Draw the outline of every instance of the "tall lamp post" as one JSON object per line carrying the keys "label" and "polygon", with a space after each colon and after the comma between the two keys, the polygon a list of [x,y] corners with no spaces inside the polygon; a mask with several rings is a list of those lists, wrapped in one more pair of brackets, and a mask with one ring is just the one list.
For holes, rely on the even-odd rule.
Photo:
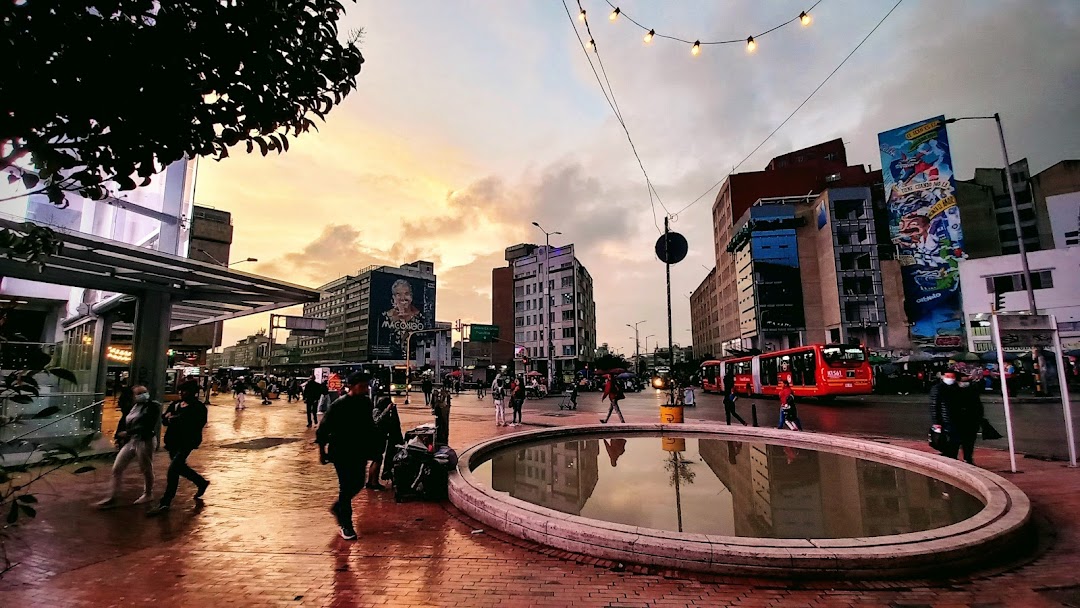
{"label": "tall lamp post", "polygon": [[640,343],[638,326],[646,321],[642,320],[633,324],[626,324],[627,327],[634,329],[635,334],[634,338],[635,342],[635,374],[640,373]]}
{"label": "tall lamp post", "polygon": [[[1012,214],[1014,222],[1026,291],[1030,315],[1038,315],[1026,247],[1010,170],[1010,163],[1001,121],[999,113],[995,113],[991,116],[977,116],[950,118],[945,120],[946,124],[967,120],[994,120],[998,131],[1004,166],[1006,187],[1009,195]],[[1039,365],[1037,377],[1041,393],[1041,387],[1045,385],[1041,378],[1045,368],[1045,363],[1037,348],[1032,350]]]}
{"label": "tall lamp post", "polygon": [[546,320],[544,324],[544,341],[547,353],[547,384],[549,392],[553,386],[553,345],[551,309],[551,291],[549,286],[550,278],[549,260],[550,244],[550,236],[563,234],[558,231],[547,231],[536,221],[531,223],[545,234],[544,275],[542,292],[545,299],[545,314]]}
{"label": "tall lamp post", "polygon": [[[648,342],[650,338],[654,338],[657,336],[654,334],[645,337],[645,351],[646,355],[645,356],[647,357],[649,353]],[[654,344],[654,348],[655,350],[655,346]]]}

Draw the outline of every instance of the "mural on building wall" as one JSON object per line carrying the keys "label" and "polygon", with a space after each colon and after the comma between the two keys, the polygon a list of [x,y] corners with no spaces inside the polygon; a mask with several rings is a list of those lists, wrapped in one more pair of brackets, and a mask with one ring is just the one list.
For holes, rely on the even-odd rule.
{"label": "mural on building wall", "polygon": [[406,333],[435,328],[435,281],[375,271],[371,275],[369,329],[369,346],[370,358],[374,360],[405,360],[405,341]]}
{"label": "mural on building wall", "polygon": [[956,186],[952,167],[944,116],[940,116],[878,134],[883,171],[884,185],[889,211],[891,239],[897,250],[905,292],[905,310],[912,325],[911,336],[914,345],[924,349],[956,350],[965,343],[958,264],[964,256],[963,236],[955,194]]}

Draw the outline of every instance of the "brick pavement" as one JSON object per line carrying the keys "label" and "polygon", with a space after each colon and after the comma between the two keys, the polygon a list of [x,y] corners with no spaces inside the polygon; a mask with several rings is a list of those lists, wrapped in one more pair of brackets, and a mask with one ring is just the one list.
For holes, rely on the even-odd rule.
{"label": "brick pavement", "polygon": [[[194,489],[185,481],[168,517],[149,519],[134,505],[101,512],[87,506],[104,491],[109,465],[103,461],[96,472],[77,477],[63,471],[50,477],[37,490],[41,501],[38,519],[23,528],[9,552],[21,564],[0,581],[0,606],[531,606],[633,607],[690,606],[973,606],[1070,606],[1080,597],[1080,507],[1080,472],[1058,463],[1021,459],[1022,474],[1008,476],[1030,496],[1039,518],[1043,549],[1020,563],[972,576],[913,581],[809,582],[718,577],[627,567],[538,546],[490,531],[472,534],[480,526],[448,504],[395,503],[391,494],[364,491],[357,500],[359,542],[341,541],[327,509],[337,491],[332,468],[319,466],[300,405],[253,406],[238,415],[223,399],[212,408],[205,444],[189,461],[213,482],[203,507],[188,501]],[[451,442],[461,448],[504,431],[491,424],[487,404],[465,395],[455,401]],[[558,413],[550,400],[527,406],[525,419],[544,424],[594,423],[595,412]],[[1000,473],[1007,469],[1007,454],[984,449],[979,455],[983,466]],[[264,449],[237,449],[235,442],[262,437],[279,437],[292,441]],[[405,428],[430,420],[417,401],[401,410]],[[122,498],[131,502],[139,492],[138,473],[131,469]],[[158,492],[164,485],[165,457],[157,456]],[[896,440],[897,444],[922,450],[922,444]]]}

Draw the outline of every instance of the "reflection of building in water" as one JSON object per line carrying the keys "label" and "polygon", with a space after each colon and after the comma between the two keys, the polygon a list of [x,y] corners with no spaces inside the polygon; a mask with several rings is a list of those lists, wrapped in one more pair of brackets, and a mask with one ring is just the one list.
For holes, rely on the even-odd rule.
{"label": "reflection of building in water", "polygon": [[761,444],[700,440],[698,449],[704,461],[732,493],[735,512],[735,531],[736,535],[787,538],[835,538],[897,534],[937,528],[971,517],[983,507],[977,499],[941,482],[910,471],[842,455]]}
{"label": "reflection of building in water", "polygon": [[492,488],[527,502],[571,514],[578,515],[592,494],[598,480],[599,440],[587,440],[540,445],[524,448],[517,451],[498,454],[492,459]]}

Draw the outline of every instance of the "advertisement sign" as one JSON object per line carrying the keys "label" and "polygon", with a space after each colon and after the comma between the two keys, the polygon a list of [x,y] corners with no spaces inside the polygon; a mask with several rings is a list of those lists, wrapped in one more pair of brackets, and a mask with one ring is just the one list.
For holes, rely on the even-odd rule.
{"label": "advertisement sign", "polygon": [[916,347],[925,349],[953,350],[964,344],[958,261],[965,257],[959,209],[956,203],[956,191],[944,115],[881,133],[878,137],[882,162],[885,193],[889,211],[891,240],[897,249],[905,295],[905,308],[911,327],[912,342]]}
{"label": "advertisement sign", "polygon": [[435,328],[435,280],[404,276],[375,270],[371,274],[369,328],[369,351],[371,360],[405,360],[405,341],[407,333]]}

